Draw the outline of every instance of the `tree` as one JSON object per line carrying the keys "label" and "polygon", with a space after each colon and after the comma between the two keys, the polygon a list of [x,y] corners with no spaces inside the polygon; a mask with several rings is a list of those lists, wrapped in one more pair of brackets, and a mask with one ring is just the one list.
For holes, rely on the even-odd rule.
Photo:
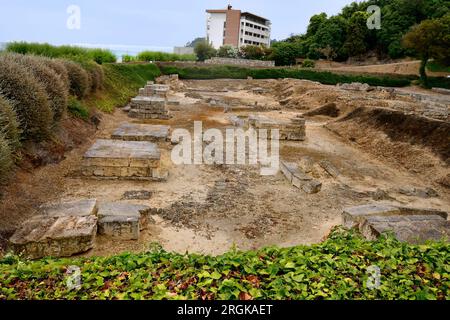
{"label": "tree", "polygon": [[331,61],[337,57],[337,55],[336,51],[329,45],[324,48],[321,48],[317,49],[318,52],[324,56],[325,56],[326,60],[331,62]]}
{"label": "tree", "polygon": [[204,61],[216,55],[216,51],[213,46],[209,43],[205,41],[203,41],[197,43],[194,49],[195,53],[196,54],[199,61]]}
{"label": "tree", "polygon": [[272,54],[268,58],[275,61],[276,65],[281,66],[290,65],[294,65],[296,62],[296,58],[301,57],[300,52],[300,48],[298,43],[278,42],[273,45],[272,50]]}
{"label": "tree", "polygon": [[206,40],[207,39],[203,37],[199,37],[193,40],[194,41],[189,42],[184,46],[186,47],[190,47],[195,48],[196,44],[201,42],[205,42]]}
{"label": "tree", "polygon": [[450,14],[440,19],[423,20],[420,24],[413,27],[403,38],[403,44],[405,48],[414,50],[421,60],[420,73],[421,80],[425,87],[429,87],[426,71],[426,66],[429,59],[434,58],[438,60],[444,60],[450,56]]}
{"label": "tree", "polygon": [[347,37],[343,47],[344,52],[351,57],[358,56],[362,55],[367,52],[367,42],[366,40],[368,36],[369,30],[367,27],[367,20],[369,16],[366,12],[356,11],[349,20],[347,30]]}
{"label": "tree", "polygon": [[239,52],[237,48],[233,46],[227,45],[223,45],[225,46],[220,47],[218,51],[217,50],[217,55],[218,57],[229,58],[237,58],[239,54]]}
{"label": "tree", "polygon": [[259,60],[263,60],[265,56],[265,48],[261,46],[248,45],[246,46],[241,47],[240,52],[240,56],[245,59]]}

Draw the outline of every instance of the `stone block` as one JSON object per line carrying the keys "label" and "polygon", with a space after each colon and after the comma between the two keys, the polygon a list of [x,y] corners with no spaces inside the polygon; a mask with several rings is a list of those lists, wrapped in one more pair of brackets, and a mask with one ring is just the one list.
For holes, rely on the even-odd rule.
{"label": "stone block", "polygon": [[10,239],[9,242],[10,248],[17,254],[22,254],[26,257],[32,259],[37,259],[50,256],[55,257],[69,257],[73,255],[85,252],[93,248],[97,229],[97,217],[92,215],[87,216],[65,216],[59,217],[41,216],[37,216],[23,223]]}
{"label": "stone block", "polygon": [[104,203],[99,206],[98,215],[98,226],[99,234],[105,235],[124,240],[138,240],[140,235],[140,231],[146,228],[148,223],[148,213],[150,212],[150,208],[146,206],[132,204],[120,202],[113,202],[111,203]]}
{"label": "stone block", "polygon": [[124,123],[117,129],[116,129],[112,135],[112,139],[115,139],[127,141],[147,141],[154,142],[167,141],[169,138],[170,130],[170,126],[156,125],[138,124]]}
{"label": "stone block", "polygon": [[57,202],[44,205],[40,207],[40,215],[51,217],[77,216],[80,217],[87,216],[96,215],[98,208],[96,199],[89,199],[85,200],[78,200],[62,202]]}

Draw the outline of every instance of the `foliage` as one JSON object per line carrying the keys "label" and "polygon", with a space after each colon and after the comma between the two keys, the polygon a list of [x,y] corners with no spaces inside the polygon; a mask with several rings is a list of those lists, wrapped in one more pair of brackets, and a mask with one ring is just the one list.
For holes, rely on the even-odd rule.
{"label": "foliage", "polygon": [[63,60],[65,66],[68,73],[70,85],[70,94],[74,95],[80,99],[84,98],[90,91],[91,85],[89,75],[86,70],[82,68],[80,64],[72,61],[67,60]]}
{"label": "foliage", "polygon": [[264,46],[247,45],[240,48],[240,56],[245,59],[258,60],[265,60],[272,54],[272,50],[271,49]]}
{"label": "foliage", "polygon": [[450,56],[450,14],[445,17],[440,19],[426,20],[422,21],[419,25],[413,27],[405,36],[403,40],[403,44],[406,48],[414,50],[421,59],[422,61],[420,70],[421,78],[425,86],[429,86],[426,71],[426,66],[430,57],[438,60],[442,60]]}
{"label": "foliage", "polygon": [[149,51],[145,51],[140,53],[139,53],[137,57],[136,58],[137,61],[148,62],[163,62],[186,61],[195,61],[197,56],[188,54],[180,55],[171,53],[159,52]]}
{"label": "foliage", "polygon": [[209,43],[205,41],[206,42],[198,42],[195,46],[194,50],[198,61],[204,61],[213,57],[216,55],[216,51],[213,46]]}
{"label": "foliage", "polygon": [[104,89],[96,95],[90,95],[82,101],[89,107],[99,109],[106,112],[112,112],[116,106],[125,106],[133,96],[135,96],[138,89],[145,85],[146,81],[153,80],[161,74],[157,66],[153,64],[104,64],[102,66],[104,73]]}
{"label": "foliage", "polygon": [[68,96],[68,92],[66,87],[60,76],[52,69],[47,66],[40,57],[27,55],[15,54],[6,55],[24,67],[36,78],[46,91],[49,101],[49,105],[53,112],[53,121],[55,125],[61,120],[67,109]]}
{"label": "foliage", "polygon": [[217,55],[218,57],[227,58],[238,58],[239,56],[239,52],[237,48],[233,46],[227,45],[223,45],[225,46],[220,47],[218,51],[217,50]]}
{"label": "foliage", "polygon": [[314,61],[309,59],[305,59],[302,64],[302,67],[305,68],[313,68],[315,67],[315,63]]}
{"label": "foliage", "polygon": [[[312,16],[306,33],[302,35],[294,35],[274,45],[275,49],[274,58],[278,65],[293,65],[296,58],[303,58],[318,59],[322,57],[330,59],[331,55],[326,55],[322,50],[326,48],[331,48],[333,52],[332,59],[343,61],[350,57],[361,57],[370,52],[376,52],[380,58],[390,57],[394,59],[410,55],[411,51],[405,48],[401,44],[402,37],[408,32],[411,27],[427,19],[435,19],[443,17],[450,12],[450,0],[368,0],[360,2],[354,2],[344,7],[340,14],[330,17],[323,13]],[[380,30],[369,30],[366,25],[368,16],[367,9],[371,5],[378,5],[381,9],[382,25]]]}
{"label": "foliage", "polygon": [[427,68],[429,71],[436,72],[445,72],[450,73],[450,65],[446,65],[437,61],[429,61],[428,65],[427,63]]}
{"label": "foliage", "polygon": [[127,63],[136,61],[138,59],[134,56],[132,56],[130,55],[126,54],[122,56],[122,62]]}
{"label": "foliage", "polygon": [[0,92],[9,100],[16,112],[22,132],[22,138],[37,141],[41,141],[48,137],[50,133],[50,128],[53,121],[53,114],[48,101],[48,97],[43,86],[39,82],[27,69],[11,59],[7,53],[0,55]]}
{"label": "foliage", "polygon": [[18,42],[13,42],[8,44],[6,50],[10,52],[25,54],[31,54],[55,58],[61,58],[93,60],[99,64],[116,62],[116,57],[110,50],[102,49],[92,49],[73,46],[53,46],[49,44]]}
{"label": "foliage", "polygon": [[5,133],[3,130],[0,130],[0,184],[1,184],[5,183],[8,179],[9,178],[11,169],[14,163],[13,158],[13,153],[11,145],[10,145]]}
{"label": "foliage", "polygon": [[11,103],[5,97],[0,94],[0,131],[3,135],[3,137],[6,141],[10,147],[11,151],[14,152],[20,147],[20,134],[21,132],[19,128],[19,124],[16,113]]}
{"label": "foliage", "polygon": [[181,67],[164,65],[159,67],[164,74],[179,74],[180,78],[185,79],[217,79],[221,78],[228,79],[245,79],[250,76],[256,79],[271,79],[290,78],[303,79],[320,82],[326,84],[335,85],[339,83],[349,83],[356,82],[367,83],[374,86],[401,87],[409,85],[411,81],[417,77],[405,76],[383,76],[355,75],[337,74],[329,72],[324,72],[312,70],[286,69],[279,68],[261,69],[255,69],[231,66],[223,66]]}
{"label": "foliage", "polygon": [[70,82],[68,72],[65,66],[63,61],[59,59],[54,59],[43,57],[42,56],[41,60],[46,66],[50,68],[59,75],[60,78],[64,85],[65,90],[68,92],[70,89]]}
{"label": "foliage", "polygon": [[86,106],[85,106],[78,100],[74,97],[70,97],[69,100],[68,109],[69,113],[76,117],[84,120],[88,120],[89,118],[89,111]]}
{"label": "foliage", "polygon": [[[270,247],[256,251],[242,252],[232,250],[220,256],[214,257],[194,254],[184,255],[169,253],[154,245],[145,254],[123,254],[118,256],[69,259],[56,259],[48,258],[36,261],[23,261],[17,257],[9,255],[0,261],[0,299],[96,299],[100,300],[117,299],[141,300],[145,299],[204,300],[247,300],[251,299],[262,300],[348,300],[352,299],[361,300],[443,300],[449,298],[449,271],[450,247],[447,242],[430,243],[418,246],[401,243],[390,237],[382,237],[373,243],[350,231],[335,229],[326,241],[320,244],[287,248]],[[67,286],[68,276],[66,272],[70,266],[79,266],[81,273],[80,288],[70,290]],[[381,270],[380,286],[375,288],[368,285],[372,274],[370,270],[375,266]]]}

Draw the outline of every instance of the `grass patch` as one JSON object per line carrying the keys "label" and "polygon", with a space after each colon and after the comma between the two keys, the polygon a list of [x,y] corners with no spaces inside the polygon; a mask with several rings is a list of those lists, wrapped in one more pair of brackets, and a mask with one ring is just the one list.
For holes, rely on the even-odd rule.
{"label": "grass patch", "polygon": [[[145,254],[123,254],[118,256],[70,259],[55,259],[49,258],[36,261],[22,261],[15,256],[9,255],[0,260],[0,299],[251,299],[293,299],[297,300],[352,299],[449,299],[450,245],[445,243],[432,243],[418,246],[401,243],[390,237],[384,237],[374,242],[366,241],[357,234],[341,229],[335,229],[327,240],[321,244],[280,249],[273,247],[256,251],[240,252],[233,250],[221,256],[215,257],[194,254],[184,255],[166,252],[156,246]],[[71,266],[78,266],[81,270],[81,287],[77,290],[68,290],[66,270]],[[373,289],[366,287],[373,265],[381,269],[380,287]]]}
{"label": "grass patch", "polygon": [[272,68],[268,69],[255,69],[231,66],[208,66],[206,67],[192,66],[177,67],[179,66],[161,64],[160,69],[165,74],[171,74],[178,73],[181,79],[244,79],[249,76],[258,79],[270,79],[289,78],[310,80],[319,82],[323,84],[335,85],[339,83],[347,83],[358,82],[367,83],[373,86],[400,87],[408,86],[415,77],[405,76],[400,76],[396,77],[390,76],[347,75],[343,74],[338,74],[330,72],[323,72],[311,70],[297,69]]}
{"label": "grass patch", "polygon": [[153,80],[161,74],[157,66],[153,64],[104,64],[102,66],[104,74],[103,90],[91,95],[83,100],[89,107],[94,107],[106,112],[112,112],[116,107],[124,105],[128,103],[130,98],[136,96],[138,89],[145,85],[146,81]]}
{"label": "grass patch", "polygon": [[194,54],[181,54],[183,55],[178,54],[162,52],[152,51],[146,51],[139,53],[136,58],[136,61],[147,61],[145,62],[156,61],[196,61],[198,57]]}
{"label": "grass patch", "polygon": [[38,43],[15,42],[7,44],[6,51],[24,54],[30,54],[55,58],[65,58],[79,60],[81,59],[92,60],[99,64],[116,62],[116,57],[110,50],[104,49],[92,49],[74,46],[55,46],[45,43],[44,44]]}
{"label": "grass patch", "polygon": [[87,107],[83,105],[80,101],[73,97],[69,98],[68,108],[68,112],[75,117],[82,119],[87,121],[89,118],[89,111]]}
{"label": "grass patch", "polygon": [[450,78],[438,77],[429,77],[428,80],[429,86],[432,87],[437,88],[441,88],[450,89]]}

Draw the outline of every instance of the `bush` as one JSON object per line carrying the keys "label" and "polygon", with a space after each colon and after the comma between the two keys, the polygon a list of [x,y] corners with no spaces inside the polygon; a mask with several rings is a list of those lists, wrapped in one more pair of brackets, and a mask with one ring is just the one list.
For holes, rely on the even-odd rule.
{"label": "bush", "polygon": [[69,92],[70,88],[70,82],[67,69],[66,68],[63,61],[58,59],[54,59],[43,57],[42,56],[42,60],[45,65],[50,68],[60,76],[61,80],[62,81],[67,92]]}
{"label": "bush", "polygon": [[0,184],[2,184],[6,182],[10,174],[11,169],[13,165],[13,157],[11,147],[3,131],[1,129],[0,132]]}
{"label": "bush", "polygon": [[0,94],[0,131],[4,134],[4,138],[5,138],[10,146],[12,151],[15,152],[20,146],[20,131],[16,113],[13,108],[10,102],[4,97]]}
{"label": "bush", "polygon": [[70,83],[70,94],[71,94],[81,99],[83,98],[89,93],[91,85],[88,73],[77,63],[72,61],[64,60],[64,65],[67,69]]}
{"label": "bush", "polygon": [[[335,228],[324,242],[307,246],[303,245],[287,248],[270,247],[246,252],[231,250],[220,256],[209,256],[198,254],[180,254],[167,252],[155,244],[145,253],[135,254],[129,253],[108,257],[95,257],[67,259],[46,258],[34,261],[27,261],[15,256],[9,256],[0,261],[0,299],[16,300],[67,299],[71,300],[110,299],[130,300],[150,299],[199,300],[203,299],[222,300],[254,299],[261,300],[417,300],[425,299],[444,300],[449,296],[448,278],[449,244],[444,242],[431,242],[420,246],[400,242],[389,236],[384,236],[375,241],[367,241],[355,232]],[[68,291],[64,270],[67,265],[77,265],[83,270],[83,280],[79,290]],[[380,287],[376,289],[367,285],[371,279],[371,270],[375,265],[382,271]],[[44,291],[42,283],[47,284]]]}
{"label": "bush", "polygon": [[248,45],[240,48],[240,56],[245,59],[258,60],[262,60],[266,59],[267,54],[266,53],[266,48],[262,46]]}
{"label": "bush", "polygon": [[68,94],[64,82],[58,74],[46,65],[40,57],[34,56],[15,54],[8,54],[12,59],[26,68],[40,83],[45,89],[49,100],[49,104],[53,112],[53,121],[55,125],[61,120],[67,109],[67,104]]}
{"label": "bush", "polygon": [[315,68],[315,62],[314,60],[306,59],[305,59],[302,64],[302,67],[305,68]]}
{"label": "bush", "polygon": [[92,49],[74,46],[53,46],[49,44],[18,42],[8,43],[6,50],[12,52],[23,54],[31,54],[53,58],[61,58],[78,59],[93,60],[99,64],[116,62],[116,57],[110,50],[104,49]]}
{"label": "bush", "polygon": [[78,62],[81,66],[87,73],[89,77],[89,82],[90,84],[88,92],[95,92],[102,89],[103,88],[104,74],[103,69],[100,65],[95,62],[91,61],[85,61],[87,60],[83,61]]}
{"label": "bush", "polygon": [[53,118],[53,114],[48,102],[48,97],[43,87],[35,77],[28,73],[27,69],[12,60],[5,55],[0,55],[0,92],[12,103],[17,115],[22,131],[23,138],[37,141],[41,141],[49,136],[51,126]]}
{"label": "bush", "polygon": [[196,60],[196,56],[187,54],[188,55],[181,55],[170,53],[161,52],[153,51],[144,51],[140,53],[139,53],[135,60],[143,62],[163,62],[186,61],[194,61]]}
{"label": "bush", "polygon": [[74,97],[70,97],[69,99],[68,110],[72,115],[76,117],[84,120],[88,120],[89,118],[89,112],[87,108],[79,101],[75,98]]}
{"label": "bush", "polygon": [[195,47],[194,50],[198,60],[200,61],[204,61],[213,57],[216,55],[216,51],[214,47],[209,43],[205,41],[201,42],[198,42]]}
{"label": "bush", "polygon": [[122,56],[122,61],[123,63],[127,63],[132,62],[137,60],[135,56],[132,56],[127,54]]}
{"label": "bush", "polygon": [[238,49],[233,46],[227,45],[223,45],[225,46],[220,47],[218,51],[217,50],[217,55],[218,57],[227,58],[237,58],[239,57],[239,53]]}
{"label": "bush", "polygon": [[287,78],[304,79],[318,82],[325,84],[335,85],[339,83],[349,83],[356,82],[367,83],[373,86],[402,87],[407,86],[417,77],[404,76],[399,76],[395,77],[389,76],[376,76],[335,74],[330,72],[324,72],[312,70],[286,69],[279,68],[261,69],[255,69],[232,66],[225,66],[179,67],[171,65],[159,66],[163,74],[179,74],[180,78],[185,79],[245,79],[250,76],[256,79],[274,79]]}

